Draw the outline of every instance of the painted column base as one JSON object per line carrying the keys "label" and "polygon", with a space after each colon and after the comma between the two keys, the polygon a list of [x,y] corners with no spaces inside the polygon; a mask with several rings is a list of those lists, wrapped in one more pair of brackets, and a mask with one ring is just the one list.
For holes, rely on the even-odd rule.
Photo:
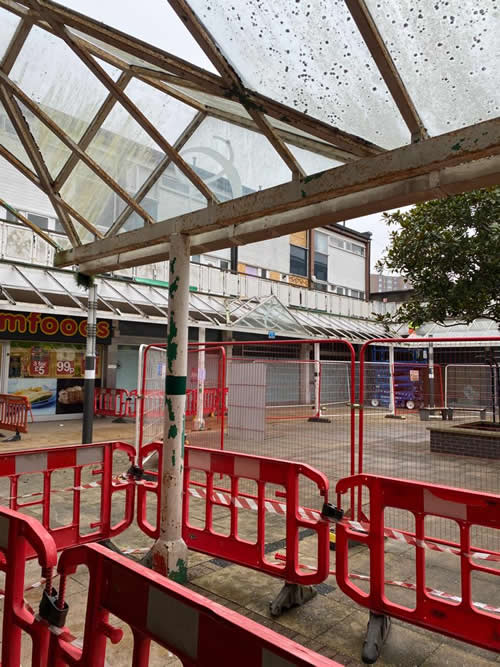
{"label": "painted column base", "polygon": [[196,418],[193,421],[193,429],[197,431],[200,431],[205,430],[205,420]]}
{"label": "painted column base", "polygon": [[154,571],[175,581],[182,584],[187,582],[188,550],[184,540],[182,538],[172,541],[163,541],[160,539],[156,541],[151,550],[142,561],[144,565],[151,567]]}

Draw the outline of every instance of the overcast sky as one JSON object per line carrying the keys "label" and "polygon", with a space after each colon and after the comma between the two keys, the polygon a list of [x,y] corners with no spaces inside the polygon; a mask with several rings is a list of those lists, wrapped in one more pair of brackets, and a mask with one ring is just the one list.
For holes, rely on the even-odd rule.
{"label": "overcast sky", "polygon": [[[105,0],[59,0],[62,4],[139,38],[211,71],[215,71],[210,62],[172,9],[165,0]],[[390,240],[388,230],[380,213],[346,222],[347,226],[362,232],[367,231],[372,232],[372,269]]]}

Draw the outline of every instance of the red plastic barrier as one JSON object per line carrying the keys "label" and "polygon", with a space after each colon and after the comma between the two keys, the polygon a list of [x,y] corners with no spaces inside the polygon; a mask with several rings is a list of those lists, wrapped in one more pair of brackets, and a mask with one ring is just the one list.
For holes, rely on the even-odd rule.
{"label": "red plastic barrier", "polygon": [[[328,500],[328,481],[325,475],[304,464],[268,458],[188,446],[185,449],[184,475],[183,538],[190,549],[205,553],[282,578],[289,582],[307,585],[324,582],[329,572],[329,523],[318,516],[300,511],[299,494],[299,481],[301,476],[310,480],[318,487],[318,507]],[[276,502],[275,498],[266,497],[266,485],[278,485],[284,489],[283,493],[275,492],[284,506],[285,523],[284,534],[286,542],[286,560],[278,562],[264,553],[264,548],[267,541],[266,501]],[[138,487],[138,525],[148,536],[155,538],[159,535],[160,489],[158,483],[144,481]],[[317,535],[317,569],[311,573],[299,568],[298,549],[299,529],[313,529]],[[238,522],[240,512],[249,509],[255,515],[255,541],[251,542],[239,535]],[[214,525],[213,514],[219,507],[225,507],[230,515],[230,528],[228,534],[221,534]],[[190,507],[194,499],[203,501],[204,529],[190,522]],[[152,525],[147,519],[147,498],[149,493],[156,494],[156,526]],[[162,465],[162,447],[160,443],[152,443],[141,450],[144,457],[153,451],[158,451],[159,471]],[[240,483],[245,484],[249,481],[257,488],[257,495],[238,490]],[[229,479],[230,484],[223,488],[218,487],[222,475]],[[199,483],[200,472],[207,482]]]}
{"label": "red plastic barrier", "polygon": [[[223,410],[227,411],[227,387],[223,391],[217,387],[212,387],[210,388],[205,388],[203,394],[203,412],[204,416],[214,415],[215,416],[220,416]],[[186,417],[195,417],[197,413],[198,398],[198,393],[196,389],[192,389],[186,391],[186,404],[185,413]],[[224,400],[221,399],[222,395],[224,395]]]}
{"label": "red plastic barrier", "polygon": [[[474,559],[487,561],[487,553],[471,544],[476,537],[472,527],[484,527],[490,532],[500,530],[500,496],[417,482],[367,475],[358,475],[338,481],[337,494],[343,494],[352,490],[368,490],[370,524],[339,523],[336,530],[337,583],[346,595],[375,613],[388,615],[445,635],[494,651],[500,651],[500,617],[486,609],[488,605],[473,603],[471,591],[471,576],[477,571],[491,576],[491,590],[498,589],[500,570],[480,564]],[[384,511],[387,507],[410,512],[415,517],[416,558],[416,592],[415,607],[411,608],[389,600],[385,590],[384,545],[385,536]],[[459,555],[455,555],[461,586],[461,598],[427,588],[425,583],[426,561],[428,554],[442,549],[437,548],[442,541],[432,541],[425,532],[425,517],[440,517],[457,523],[460,531]],[[349,575],[348,539],[366,544],[370,550],[370,592],[366,593],[353,583]]]}
{"label": "red plastic barrier", "polygon": [[49,574],[57,562],[57,554],[54,541],[37,520],[6,508],[0,507],[0,570],[5,573],[5,597],[3,603],[3,620],[1,654],[1,667],[19,667],[21,663],[21,640],[23,632],[31,636],[32,666],[41,667],[48,665],[48,650],[50,634],[47,625],[36,622],[33,612],[24,605],[25,575],[26,561],[32,553],[37,556],[44,575]]}
{"label": "red plastic barrier", "polygon": [[128,393],[126,409],[126,417],[130,418],[135,420],[137,416],[137,400],[138,394],[137,390],[133,390]]}
{"label": "red plastic barrier", "polygon": [[94,414],[100,416],[109,416],[119,418],[123,418],[127,416],[127,400],[129,395],[126,390],[117,388],[104,388],[100,387],[95,389],[94,398]]}
{"label": "red plastic barrier", "polygon": [[[13,510],[26,511],[33,507],[41,512],[41,523],[53,537],[58,549],[83,543],[113,537],[127,528],[133,520],[134,510],[134,481],[113,479],[113,460],[115,452],[122,451],[127,455],[128,461],[133,462],[135,451],[132,446],[118,441],[86,445],[74,445],[8,453],[0,455],[0,478],[9,478],[9,496],[0,498],[0,504],[7,505]],[[94,487],[100,490],[97,522],[86,525],[82,523],[81,508],[85,501],[85,493]],[[112,524],[111,512],[113,503],[113,494],[123,493],[123,515],[118,523]],[[61,483],[54,483],[54,478],[59,478],[65,469],[71,473],[69,484],[61,488]],[[82,483],[82,475],[89,472],[100,477],[89,482]],[[53,511],[52,499],[55,494],[59,502],[57,512]],[[67,510],[67,521],[61,525],[64,520],[63,510]],[[61,496],[66,500],[61,510]]]}
{"label": "red plastic barrier", "polygon": [[[317,666],[334,667],[338,664],[305,648],[286,638],[174,582],[98,545],[91,545],[68,550],[62,554],[58,568],[62,578],[73,574],[81,563],[89,569],[90,580],[85,627],[82,650],[70,644],[59,636],[53,635],[51,639],[52,667],[77,664],[81,667],[104,667],[108,637],[115,644],[121,640],[123,632],[109,625],[110,613],[131,627],[133,635],[133,666],[146,667],[149,663],[150,642],[155,642],[176,655],[185,666],[219,667],[269,667],[273,665]],[[71,608],[67,620],[71,622]]]}
{"label": "red plastic barrier", "polygon": [[27,397],[7,394],[0,394],[0,429],[5,430],[13,431],[17,433],[27,433],[27,428],[28,414],[31,413],[31,405]]}

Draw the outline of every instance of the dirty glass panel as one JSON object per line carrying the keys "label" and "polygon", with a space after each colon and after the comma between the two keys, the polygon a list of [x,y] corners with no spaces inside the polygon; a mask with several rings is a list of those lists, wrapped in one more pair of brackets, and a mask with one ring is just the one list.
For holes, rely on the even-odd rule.
{"label": "dirty glass panel", "polygon": [[181,152],[182,157],[192,166],[221,202],[289,181],[291,177],[291,172],[265,137],[260,134],[214,118],[206,118]]}
{"label": "dirty glass panel", "polygon": [[25,165],[34,171],[33,166],[12,124],[2,103],[0,101],[0,143]]}
{"label": "dirty glass panel", "polygon": [[215,71],[210,62],[177,15],[171,8],[166,0],[143,0],[139,3],[132,0],[82,0],[64,0],[61,4],[115,28],[145,42],[189,61],[210,71]]}
{"label": "dirty glass panel", "polygon": [[190,4],[247,83],[249,87],[302,112],[388,148],[395,147],[409,142],[409,134],[368,50],[361,37],[343,0],[312,0],[300,2],[263,0],[245,0],[239,3],[228,3],[223,0],[193,0]]}
{"label": "dirty glass panel", "polygon": [[306,173],[307,174],[313,174],[342,165],[343,163],[325,156],[287,144],[287,146]]}
{"label": "dirty glass panel", "polygon": [[[71,154],[71,152],[62,141],[26,107],[21,102],[17,102],[30,128],[32,134],[39,149],[51,176],[55,178]],[[54,118],[54,113],[51,117]]]}
{"label": "dirty glass panel", "polygon": [[405,0],[393,3],[383,3],[378,0],[367,0],[367,4],[405,84],[430,134],[435,135],[498,116],[500,108],[500,4],[494,0],[464,0],[452,2],[440,0],[422,0],[417,3]]}
{"label": "dirty glass panel", "polygon": [[[156,221],[164,220],[207,207],[207,201],[184,175],[174,164],[170,163],[158,180],[150,189],[140,204],[151,216]],[[119,231],[121,233],[142,227],[144,222],[136,212],[132,212],[125,223]],[[127,206],[120,201],[117,211],[118,216]]]}
{"label": "dirty glass panel", "polygon": [[79,141],[107,95],[106,89],[62,40],[35,26],[31,31],[16,61],[10,76],[28,96],[34,101],[75,141]]}
{"label": "dirty glass panel", "polygon": [[0,60],[4,57],[6,49],[7,49],[19,23],[20,19],[13,13],[3,9],[0,9],[0,24],[1,28],[0,33]]}
{"label": "dirty glass panel", "polygon": [[198,112],[191,107],[173,98],[145,83],[137,79],[133,79],[126,88],[126,94],[131,100],[165,138],[172,145]]}
{"label": "dirty glass panel", "polygon": [[95,137],[86,150],[89,156],[103,168],[109,176],[117,182],[131,194],[135,193],[165,155],[140,126],[120,104],[116,104],[102,125]]}
{"label": "dirty glass panel", "polygon": [[69,204],[102,232],[105,233],[112,223],[116,214],[117,202],[122,200],[113,191],[84,164],[80,162],[77,166],[68,180],[61,189],[61,195]]}

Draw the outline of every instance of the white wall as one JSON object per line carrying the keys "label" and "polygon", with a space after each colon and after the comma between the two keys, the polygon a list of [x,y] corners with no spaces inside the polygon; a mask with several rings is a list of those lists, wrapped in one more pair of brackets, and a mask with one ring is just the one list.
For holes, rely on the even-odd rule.
{"label": "white wall", "polygon": [[[26,178],[5,160],[0,157],[0,197],[16,209],[25,210],[42,215],[55,218],[56,216],[49,200],[43,192]],[[3,133],[0,139],[3,142],[6,133]]]}
{"label": "white wall", "polygon": [[288,274],[290,269],[290,258],[289,235],[258,242],[239,247],[238,257],[240,262],[251,265]]}

